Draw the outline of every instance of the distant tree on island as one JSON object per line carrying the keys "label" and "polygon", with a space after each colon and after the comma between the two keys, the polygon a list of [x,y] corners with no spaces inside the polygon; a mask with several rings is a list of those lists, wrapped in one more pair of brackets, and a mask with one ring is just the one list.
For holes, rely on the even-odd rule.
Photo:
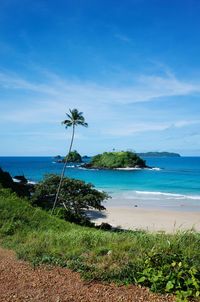
{"label": "distant tree on island", "polygon": [[74,110],[69,110],[70,114],[66,113],[67,117],[67,119],[62,122],[66,129],[70,127],[72,127],[72,133],[71,140],[69,148],[69,150],[66,157],[65,164],[64,164],[60,179],[58,186],[57,191],[55,198],[54,205],[53,203],[52,214],[58,200],[59,195],[62,183],[64,177],[67,164],[68,163],[69,155],[71,151],[74,139],[75,131],[75,127],[80,125],[81,126],[86,127],[89,125],[85,122],[85,118],[83,117],[83,113],[78,111],[77,109],[72,109]]}
{"label": "distant tree on island", "polygon": [[67,160],[69,162],[77,163],[81,163],[82,162],[82,158],[80,154],[75,150],[73,151],[71,151],[68,155],[68,156],[63,159],[63,163],[64,162]]}
{"label": "distant tree on island", "polygon": [[107,169],[124,168],[142,168],[146,167],[146,162],[135,153],[130,151],[122,151],[120,152],[104,152],[103,154],[99,154],[93,157],[90,163],[85,165],[86,167],[91,168]]}

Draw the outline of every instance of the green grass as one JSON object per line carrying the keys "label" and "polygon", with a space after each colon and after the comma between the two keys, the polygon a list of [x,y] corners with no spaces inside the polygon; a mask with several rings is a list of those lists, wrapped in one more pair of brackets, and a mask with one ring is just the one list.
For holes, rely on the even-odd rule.
{"label": "green grass", "polygon": [[149,287],[154,291],[166,293],[175,293],[180,301],[186,301],[189,296],[198,297],[200,288],[200,234],[192,231],[184,232],[173,235],[161,233],[150,233],[142,231],[128,232],[108,232],[91,228],[82,227],[51,216],[46,212],[37,208],[33,208],[27,201],[20,198],[6,190],[0,190],[0,235],[1,245],[15,250],[19,258],[30,261],[34,265],[42,263],[48,263],[58,265],[65,266],[80,272],[84,278],[101,280],[110,282],[112,281],[125,284],[138,283]]}

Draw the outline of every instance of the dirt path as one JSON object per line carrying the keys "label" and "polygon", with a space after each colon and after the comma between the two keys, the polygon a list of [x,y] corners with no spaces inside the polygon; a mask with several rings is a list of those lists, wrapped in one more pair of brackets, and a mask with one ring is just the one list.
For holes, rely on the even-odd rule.
{"label": "dirt path", "polygon": [[120,302],[124,301],[139,302],[164,302],[162,301],[170,302],[175,301],[170,297],[162,297],[152,294],[148,290],[134,286],[127,287],[123,286],[118,287],[114,285],[106,285],[94,282],[88,283],[81,280],[79,274],[66,269],[55,267],[57,268],[40,267],[34,270],[27,262],[21,261],[16,259],[14,252],[0,248],[0,302],[20,302],[24,301],[33,302],[65,302],[63,301],[72,302]]}

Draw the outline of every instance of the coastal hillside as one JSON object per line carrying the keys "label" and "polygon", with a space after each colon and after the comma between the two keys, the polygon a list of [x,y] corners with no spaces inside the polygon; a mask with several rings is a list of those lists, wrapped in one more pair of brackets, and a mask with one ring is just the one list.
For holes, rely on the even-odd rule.
{"label": "coastal hillside", "polygon": [[[174,234],[156,233],[150,233],[143,231],[122,232],[108,231],[103,231],[98,229],[85,227],[70,223],[51,215],[37,207],[32,207],[27,200],[20,198],[6,190],[0,189],[0,234],[1,246],[8,247],[16,251],[18,258],[27,260],[35,266],[39,264],[48,264],[65,267],[81,273],[81,276],[89,280],[95,280],[125,284],[140,284],[149,288],[153,291],[164,293],[175,293],[180,299],[176,301],[188,301],[186,298],[198,296],[200,285],[200,273],[199,234],[191,231],[187,232]],[[169,301],[163,297],[163,301]]]}
{"label": "coastal hillside", "polygon": [[146,162],[135,153],[130,151],[122,151],[120,152],[104,152],[103,154],[99,154],[93,157],[90,163],[85,166],[89,168],[107,169],[128,168],[145,168],[146,166]]}

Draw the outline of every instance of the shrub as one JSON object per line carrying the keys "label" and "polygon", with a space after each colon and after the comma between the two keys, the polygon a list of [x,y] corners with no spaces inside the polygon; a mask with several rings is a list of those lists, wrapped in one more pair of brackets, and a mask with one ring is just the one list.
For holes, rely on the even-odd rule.
{"label": "shrub", "polygon": [[181,302],[186,301],[191,297],[200,297],[200,272],[199,268],[195,267],[193,261],[189,258],[182,255],[181,251],[178,253],[174,253],[174,251],[166,252],[167,251],[159,253],[149,253],[144,261],[145,267],[142,272],[138,273],[139,279],[136,281],[139,283],[149,287],[152,291],[166,293],[176,293],[177,298],[176,300]]}
{"label": "shrub", "polygon": [[[72,179],[68,178],[64,178],[62,184],[60,193],[59,198],[57,215],[70,221],[77,222],[87,222],[88,220],[85,211],[91,209],[95,209],[100,211],[106,209],[101,203],[109,197],[106,192],[101,192],[95,189],[93,185],[80,180]],[[55,195],[60,181],[60,176],[52,174],[49,175],[45,176],[44,180],[37,184],[35,188],[35,191],[32,197],[32,204],[39,206],[47,210],[51,210],[55,199]]]}

